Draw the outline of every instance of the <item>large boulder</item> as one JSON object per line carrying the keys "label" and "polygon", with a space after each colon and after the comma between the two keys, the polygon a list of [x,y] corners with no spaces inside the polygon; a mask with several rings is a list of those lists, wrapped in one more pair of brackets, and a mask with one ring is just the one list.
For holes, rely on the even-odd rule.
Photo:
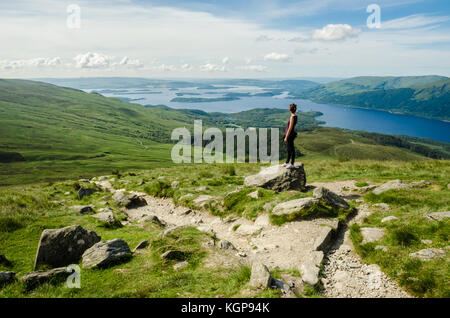
{"label": "large boulder", "polygon": [[302,163],[290,168],[279,165],[273,165],[263,169],[256,175],[247,176],[244,181],[244,185],[248,187],[260,187],[273,190],[278,192],[288,190],[304,190],[306,182],[306,174]]}
{"label": "large boulder", "polygon": [[37,251],[34,269],[36,270],[38,266],[46,264],[55,267],[67,266],[68,264],[78,263],[83,253],[89,248],[102,239],[94,231],[89,231],[78,225],[74,225],[58,229],[47,229],[42,232]]}
{"label": "large boulder", "polygon": [[263,264],[255,262],[252,266],[251,275],[249,285],[253,287],[260,288],[266,288],[270,287],[271,283],[271,276],[269,271],[267,267]]}
{"label": "large boulder", "polygon": [[83,268],[106,268],[125,261],[132,257],[132,253],[127,243],[121,239],[114,239],[109,241],[99,242],[94,245],[90,248],[85,251],[82,256],[82,264]]}
{"label": "large boulder", "polygon": [[72,274],[68,271],[66,267],[60,267],[51,270],[45,271],[38,271],[32,272],[22,276],[21,280],[25,283],[27,289],[31,289],[37,287],[37,286],[48,282],[53,283],[58,283],[62,281]]}
{"label": "large boulder", "polygon": [[389,190],[409,189],[412,187],[410,185],[402,183],[402,181],[398,179],[394,180],[392,180],[383,184],[384,185],[379,186],[373,190],[373,193],[377,195]]}
{"label": "large boulder", "polygon": [[123,206],[129,209],[141,207],[147,205],[147,203],[144,197],[140,195],[134,194],[126,194],[125,192],[121,191],[116,191],[113,196],[113,198],[117,203],[119,206]]}
{"label": "large boulder", "polygon": [[385,233],[384,229],[380,228],[363,227],[362,229],[361,227],[361,233],[363,238],[362,243],[363,244],[374,242],[381,240],[384,237]]}
{"label": "large boulder", "polygon": [[327,205],[338,209],[348,209],[349,207],[348,203],[341,197],[328,189],[323,187],[316,187],[318,188],[314,189],[313,194],[315,198],[320,200]]}
{"label": "large boulder", "polygon": [[446,253],[443,249],[434,248],[430,248],[428,249],[423,249],[417,252],[411,253],[409,254],[411,258],[416,258],[420,259],[424,261],[430,261],[436,259],[445,257]]}
{"label": "large boulder", "polygon": [[90,188],[83,188],[83,187],[78,190],[78,198],[81,200],[83,197],[92,195],[95,191],[94,189]]}
{"label": "large boulder", "polygon": [[113,212],[109,211],[110,212],[106,212],[98,213],[91,216],[94,218],[95,218],[100,221],[105,223],[106,225],[111,226],[112,226],[119,222],[115,219]]}
{"label": "large boulder", "polygon": [[272,209],[272,213],[275,215],[289,215],[303,211],[306,211],[310,209],[315,205],[318,205],[320,201],[317,199],[309,197],[305,198],[304,198],[292,200],[284,202],[281,203],[277,205]]}
{"label": "large boulder", "polygon": [[426,214],[425,217],[431,220],[436,221],[442,221],[450,217],[450,211],[446,211],[444,212],[434,212]]}

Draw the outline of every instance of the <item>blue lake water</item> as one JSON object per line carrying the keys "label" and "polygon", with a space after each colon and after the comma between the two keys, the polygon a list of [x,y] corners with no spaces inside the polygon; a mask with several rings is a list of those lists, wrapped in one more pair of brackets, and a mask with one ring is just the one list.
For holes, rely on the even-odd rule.
{"label": "blue lake water", "polygon": [[[209,112],[218,112],[231,113],[258,108],[282,108],[287,109],[290,103],[295,102],[301,111],[320,111],[324,115],[316,118],[326,122],[325,126],[343,128],[396,135],[405,135],[417,137],[423,137],[445,142],[450,142],[450,122],[429,119],[380,111],[345,107],[341,106],[315,103],[308,100],[286,99],[286,93],[277,96],[261,97],[257,96],[251,97],[242,97],[238,100],[195,103],[171,102],[172,98],[179,97],[192,98],[190,97],[213,98],[222,97],[225,93],[234,92],[239,92],[255,94],[263,92],[263,89],[258,87],[241,86],[227,89],[201,90],[194,88],[184,88],[175,90],[168,88],[155,88],[148,91],[141,91],[137,89],[133,89],[103,92],[98,90],[101,94],[110,97],[122,97],[131,98],[133,102],[145,105],[156,105],[161,104],[177,109],[197,109]],[[188,93],[183,96],[177,96],[176,93]]]}

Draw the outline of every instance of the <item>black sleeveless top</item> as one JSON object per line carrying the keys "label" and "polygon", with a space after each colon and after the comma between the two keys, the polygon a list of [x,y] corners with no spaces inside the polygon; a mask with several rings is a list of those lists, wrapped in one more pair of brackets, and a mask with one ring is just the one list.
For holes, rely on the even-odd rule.
{"label": "black sleeveless top", "polygon": [[[293,129],[291,133],[294,133],[295,136],[295,128],[297,123],[297,119],[298,119],[297,115],[294,115],[293,118],[294,120],[293,125]],[[285,134],[287,134],[289,127],[289,125],[290,119],[289,119],[286,126],[285,130]]]}

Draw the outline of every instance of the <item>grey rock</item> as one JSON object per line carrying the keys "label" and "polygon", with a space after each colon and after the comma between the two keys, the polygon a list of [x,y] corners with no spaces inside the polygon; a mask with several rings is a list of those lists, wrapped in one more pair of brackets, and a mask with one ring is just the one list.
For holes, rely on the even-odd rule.
{"label": "grey rock", "polygon": [[424,261],[428,261],[436,259],[445,257],[446,253],[443,249],[431,248],[427,249],[423,249],[417,252],[412,253],[408,254],[413,258],[418,258]]}
{"label": "grey rock", "polygon": [[140,207],[148,205],[145,199],[145,198],[139,195],[135,194],[127,194],[123,191],[116,191],[113,196],[113,199],[116,201],[119,206],[123,206],[127,208],[127,209],[131,209]]}
{"label": "grey rock", "polygon": [[7,272],[0,272],[0,287],[1,287],[7,284],[11,283],[15,281],[15,273],[10,271],[5,271]]}
{"label": "grey rock", "polygon": [[74,205],[76,206],[72,206],[71,208],[78,212],[82,214],[90,213],[94,213],[94,211],[93,206],[89,205]]}
{"label": "grey rock", "polygon": [[386,246],[382,245],[379,245],[375,246],[375,249],[384,251],[385,252],[389,251],[388,250],[388,248]]}
{"label": "grey rock", "polygon": [[157,238],[162,238],[166,237],[166,236],[174,231],[187,227],[188,226],[183,225],[181,226],[174,226],[169,228],[158,234]]}
{"label": "grey rock", "polygon": [[186,257],[186,253],[182,251],[176,250],[169,250],[160,255],[160,258],[166,260],[174,260],[183,261]]}
{"label": "grey rock", "polygon": [[275,289],[279,289],[284,295],[291,295],[292,293],[290,286],[282,280],[281,279],[273,278],[272,276],[270,283],[270,287]]}
{"label": "grey rock", "polygon": [[180,201],[186,199],[190,197],[192,197],[195,195],[191,193],[187,193],[189,194],[186,194],[180,197],[179,199]]}
{"label": "grey rock", "polygon": [[317,263],[311,260],[307,260],[301,264],[300,268],[300,272],[302,276],[302,281],[307,284],[311,286],[315,286],[318,282],[319,278],[318,279],[320,268],[315,264]]}
{"label": "grey rock", "polygon": [[218,245],[220,249],[224,249],[226,250],[228,249],[232,250],[236,250],[236,249],[232,243],[226,240],[223,240],[219,241]]}
{"label": "grey rock", "polygon": [[332,237],[333,239],[334,232],[332,228],[327,226],[323,226],[317,236],[314,242],[314,250],[319,251],[324,251],[329,247],[332,242]]}
{"label": "grey rock", "polygon": [[215,197],[208,195],[201,195],[194,199],[193,202],[196,206],[203,207],[207,204],[211,202],[211,201],[215,199]]}
{"label": "grey rock", "polygon": [[258,199],[260,195],[259,196],[259,191],[257,190],[252,192],[246,195],[251,198]]}
{"label": "grey rock", "polygon": [[108,181],[96,181],[95,184],[104,191],[110,192],[114,192],[114,188],[110,182]]}
{"label": "grey rock", "polygon": [[444,212],[435,212],[426,214],[425,217],[431,220],[436,221],[442,221],[450,217],[450,211],[446,211]]}
{"label": "grey rock", "polygon": [[97,243],[83,253],[82,258],[82,266],[85,268],[106,268],[114,265],[128,260],[131,258],[132,254],[127,243],[121,239],[113,239],[113,240],[101,242]]}
{"label": "grey rock", "polygon": [[246,224],[242,224],[236,229],[235,233],[245,236],[250,236],[255,234],[262,230],[262,228],[261,226]]}
{"label": "grey rock", "polygon": [[273,190],[279,192],[279,191],[294,190],[304,190],[306,182],[306,174],[304,170],[303,164],[301,163],[292,168],[282,167],[282,165],[275,165],[262,169],[259,173],[255,175],[247,176],[244,181],[244,185],[247,187],[260,187]]}
{"label": "grey rock", "polygon": [[167,225],[165,221],[161,220],[155,215],[144,215],[139,221],[140,223],[151,222],[152,222],[162,227],[164,227]]}
{"label": "grey rock", "polygon": [[35,288],[40,285],[46,283],[59,283],[66,279],[72,273],[65,267],[61,267],[46,271],[37,271],[29,273],[21,277],[21,279],[25,284],[27,289],[31,289]]}
{"label": "grey rock", "polygon": [[149,241],[148,240],[144,240],[139,243],[138,244],[133,250],[133,252],[136,252],[137,250],[146,248],[149,244]]}
{"label": "grey rock", "polygon": [[176,180],[172,182],[171,185],[172,188],[178,188],[179,186],[179,181]]}
{"label": "grey rock", "polygon": [[276,215],[289,215],[294,213],[298,213],[309,209],[314,205],[318,205],[320,201],[318,199],[307,197],[309,198],[303,198],[289,201],[283,202],[277,205],[272,209],[272,213]]}
{"label": "grey rock", "polygon": [[268,202],[266,203],[265,203],[263,207],[264,211],[268,212],[278,203],[276,202]]}
{"label": "grey rock", "polygon": [[117,222],[112,212],[101,212],[103,213],[98,213],[94,215],[91,216],[103,222],[104,222],[108,225],[113,225]]}
{"label": "grey rock", "polygon": [[269,271],[268,269],[264,264],[255,262],[252,266],[251,275],[249,285],[253,287],[260,288],[266,288],[270,287],[271,280],[271,276]]}
{"label": "grey rock", "polygon": [[422,243],[427,245],[431,245],[433,243],[432,240],[426,239],[421,240]]}
{"label": "grey rock", "polygon": [[187,261],[183,261],[178,263],[177,263],[173,265],[174,270],[178,271],[183,269],[187,267],[188,265],[189,267],[189,263]]}
{"label": "grey rock", "polygon": [[95,191],[94,189],[90,188],[83,188],[83,187],[78,190],[78,198],[81,200],[83,197],[92,195]]}
{"label": "grey rock", "polygon": [[386,217],[381,220],[382,223],[388,222],[399,219],[395,216],[388,216]]}
{"label": "grey rock", "polygon": [[389,209],[389,205],[386,203],[377,203],[373,205],[374,207],[379,208],[383,210],[387,210]]}
{"label": "grey rock", "polygon": [[378,228],[363,227],[362,229],[361,227],[361,233],[363,237],[362,244],[373,242],[375,242],[381,240],[385,234],[385,233],[384,229]]}
{"label": "grey rock", "polygon": [[270,225],[270,221],[269,216],[268,214],[260,214],[256,219],[254,223],[254,225],[259,226],[266,227]]}
{"label": "grey rock", "polygon": [[59,229],[47,229],[42,232],[39,243],[36,256],[34,269],[37,269],[39,265],[47,264],[53,267],[60,267],[79,262],[79,259],[86,250],[102,239],[95,232],[86,230],[82,227],[78,225],[74,225]]}
{"label": "grey rock", "polygon": [[328,189],[323,187],[317,187],[313,192],[314,197],[324,202],[329,206],[339,209],[348,209],[349,207],[348,203],[341,197]]}
{"label": "grey rock", "polygon": [[205,186],[201,186],[195,189],[195,191],[197,191],[201,192],[202,191],[206,191],[207,189],[207,187]]}
{"label": "grey rock", "polygon": [[379,186],[373,190],[373,193],[377,195],[378,195],[386,191],[394,189],[396,190],[403,189],[407,189],[411,188],[411,186],[407,184],[402,183],[402,181],[398,179],[394,180],[392,180],[383,184],[384,185]]}

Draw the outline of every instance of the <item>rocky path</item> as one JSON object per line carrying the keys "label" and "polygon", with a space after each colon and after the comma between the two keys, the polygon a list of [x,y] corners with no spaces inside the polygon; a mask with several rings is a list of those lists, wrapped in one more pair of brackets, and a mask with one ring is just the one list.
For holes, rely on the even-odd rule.
{"label": "rocky path", "polygon": [[[164,199],[152,197],[142,193],[135,193],[144,197],[149,205],[126,211],[130,222],[141,222],[155,215],[166,222],[168,231],[178,226],[195,226],[200,230],[214,234],[220,240],[225,240],[231,243],[233,247],[231,251],[242,263],[251,264],[257,262],[265,264],[271,269],[299,269],[299,264],[312,263],[313,267],[323,262],[324,268],[322,274],[323,296],[328,297],[373,297],[377,298],[384,297],[402,298],[410,296],[382,272],[377,265],[367,265],[362,263],[359,257],[355,252],[349,236],[349,229],[341,227],[335,236],[331,236],[331,228],[338,228],[337,220],[323,219],[291,222],[280,227],[271,225],[267,214],[262,215],[253,222],[243,218],[228,218],[222,219],[202,210],[192,210],[185,207],[175,206],[171,199]],[[345,189],[354,187],[354,181],[338,181],[334,182],[311,184],[315,186],[324,186],[345,197],[353,195]],[[371,212],[363,204],[351,222],[359,222]],[[221,262],[227,263],[226,257]]]}

